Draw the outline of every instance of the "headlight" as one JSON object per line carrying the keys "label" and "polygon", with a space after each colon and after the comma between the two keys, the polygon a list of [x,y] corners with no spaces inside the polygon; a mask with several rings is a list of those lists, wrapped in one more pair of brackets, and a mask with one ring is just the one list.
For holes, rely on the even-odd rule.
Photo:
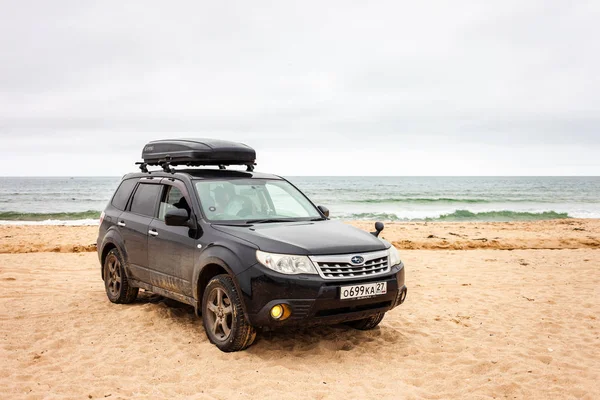
{"label": "headlight", "polygon": [[280,273],[287,274],[315,274],[317,273],[311,261],[307,256],[291,255],[267,253],[257,250],[256,255],[259,262],[266,267]]}
{"label": "headlight", "polygon": [[396,248],[392,245],[389,249],[389,258],[390,266],[394,266],[401,263],[401,260],[398,252]]}

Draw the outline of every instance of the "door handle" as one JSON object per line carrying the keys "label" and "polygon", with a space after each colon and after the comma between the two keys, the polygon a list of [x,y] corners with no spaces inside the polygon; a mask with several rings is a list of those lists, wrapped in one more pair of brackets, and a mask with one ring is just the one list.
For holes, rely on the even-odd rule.
{"label": "door handle", "polygon": [[155,230],[149,230],[148,232],[150,235],[155,237],[158,236],[158,232]]}
{"label": "door handle", "polygon": [[125,222],[121,221],[120,221],[116,224],[121,227],[125,227],[126,226]]}

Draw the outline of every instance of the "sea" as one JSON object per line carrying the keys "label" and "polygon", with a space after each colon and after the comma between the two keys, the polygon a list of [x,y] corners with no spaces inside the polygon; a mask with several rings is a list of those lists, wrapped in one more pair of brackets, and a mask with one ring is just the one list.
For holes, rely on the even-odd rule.
{"label": "sea", "polygon": [[[329,207],[331,217],[343,220],[419,221],[513,221],[576,218],[600,218],[600,177],[380,177],[364,176],[342,177],[292,177],[287,178],[307,195],[315,204]],[[120,181],[120,177],[0,177],[0,224],[94,225],[98,223],[98,219]]]}

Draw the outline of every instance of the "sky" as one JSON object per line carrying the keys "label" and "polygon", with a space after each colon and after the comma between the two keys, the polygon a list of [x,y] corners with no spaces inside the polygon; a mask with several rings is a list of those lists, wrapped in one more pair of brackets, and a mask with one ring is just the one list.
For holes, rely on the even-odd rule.
{"label": "sky", "polygon": [[204,137],[244,142],[257,150],[257,170],[288,175],[600,175],[600,2],[596,1],[323,1],[63,1],[0,0],[0,158],[5,166],[0,175],[116,176],[134,170],[144,144],[154,139]]}

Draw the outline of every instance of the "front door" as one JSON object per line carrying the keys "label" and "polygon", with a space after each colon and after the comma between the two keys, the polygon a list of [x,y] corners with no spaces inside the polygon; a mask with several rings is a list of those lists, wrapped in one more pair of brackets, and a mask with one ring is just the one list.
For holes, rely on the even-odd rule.
{"label": "front door", "polygon": [[183,183],[179,181],[163,180],[163,188],[159,208],[158,217],[152,221],[149,227],[150,234],[148,247],[150,268],[159,280],[155,285],[167,290],[192,297],[192,278],[194,263],[194,254],[196,249],[197,241],[193,236],[194,232],[186,226],[167,226],[164,221],[164,217],[167,211],[178,208],[187,210],[191,217],[194,218],[189,195]]}

